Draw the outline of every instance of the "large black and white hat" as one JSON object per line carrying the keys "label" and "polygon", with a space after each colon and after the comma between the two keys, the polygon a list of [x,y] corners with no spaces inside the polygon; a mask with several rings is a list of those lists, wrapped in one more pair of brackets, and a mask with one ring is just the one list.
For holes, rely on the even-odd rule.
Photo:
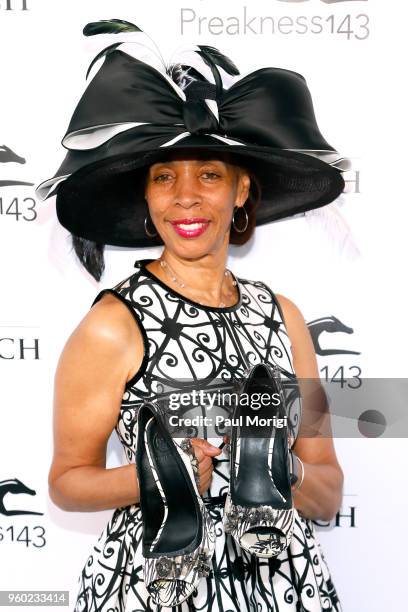
{"label": "large black and white hat", "polygon": [[349,160],[343,157],[324,139],[317,125],[311,96],[305,78],[297,72],[273,67],[259,68],[242,76],[228,57],[212,47],[199,45],[178,50],[167,66],[155,49],[139,39],[145,35],[136,25],[120,20],[109,20],[86,24],[84,35],[97,35],[98,43],[110,42],[94,58],[87,72],[88,83],[76,107],[61,143],[68,151],[54,177],[39,183],[35,191],[41,201],[56,195],[56,209],[59,222],[74,235],[103,244],[130,247],[151,246],[152,242],[145,233],[144,225],[147,209],[143,194],[137,187],[141,170],[176,151],[220,153],[228,152],[236,162],[255,173],[261,186],[261,198],[256,213],[256,224],[260,225],[327,205],[338,197],[345,187],[342,172],[350,167]]}

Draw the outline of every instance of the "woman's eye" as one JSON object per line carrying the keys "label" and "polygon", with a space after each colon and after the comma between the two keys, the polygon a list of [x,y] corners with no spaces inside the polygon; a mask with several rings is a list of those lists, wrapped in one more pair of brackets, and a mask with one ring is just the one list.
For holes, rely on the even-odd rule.
{"label": "woman's eye", "polygon": [[171,175],[165,174],[161,174],[154,178],[154,182],[163,182]]}
{"label": "woman's eye", "polygon": [[220,176],[217,173],[213,172],[204,172],[203,174],[210,178],[211,179],[217,178]]}

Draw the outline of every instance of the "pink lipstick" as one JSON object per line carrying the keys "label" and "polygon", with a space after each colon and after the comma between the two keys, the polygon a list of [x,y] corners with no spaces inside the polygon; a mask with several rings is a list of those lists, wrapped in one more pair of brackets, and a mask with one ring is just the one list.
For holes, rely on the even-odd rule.
{"label": "pink lipstick", "polygon": [[185,238],[193,238],[199,236],[205,232],[209,225],[209,220],[204,218],[195,217],[191,218],[178,219],[171,221],[173,227],[177,233],[179,235]]}

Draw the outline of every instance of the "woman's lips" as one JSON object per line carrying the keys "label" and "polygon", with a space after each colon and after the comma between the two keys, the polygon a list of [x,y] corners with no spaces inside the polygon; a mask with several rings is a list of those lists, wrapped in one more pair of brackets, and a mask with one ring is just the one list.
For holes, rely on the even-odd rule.
{"label": "woman's lips", "polygon": [[204,219],[187,219],[183,220],[171,221],[173,227],[177,233],[179,235],[185,238],[191,238],[199,236],[205,232],[209,225],[209,221]]}

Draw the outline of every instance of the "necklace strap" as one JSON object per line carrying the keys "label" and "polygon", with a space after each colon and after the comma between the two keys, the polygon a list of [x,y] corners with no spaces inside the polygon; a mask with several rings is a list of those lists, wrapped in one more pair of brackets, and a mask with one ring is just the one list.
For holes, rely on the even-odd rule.
{"label": "necklace strap", "polygon": [[[182,288],[192,289],[183,281],[178,279],[168,262],[166,261],[160,256],[158,259],[160,265],[166,272],[170,277],[172,281]],[[230,276],[233,285],[236,286],[237,284],[231,272],[227,267],[224,271],[224,276]],[[225,303],[221,301],[218,307],[226,307]],[[232,291],[228,291],[228,297],[232,297],[233,293]],[[204,305],[202,302],[198,302],[199,304]],[[222,282],[221,289],[223,285]]]}

